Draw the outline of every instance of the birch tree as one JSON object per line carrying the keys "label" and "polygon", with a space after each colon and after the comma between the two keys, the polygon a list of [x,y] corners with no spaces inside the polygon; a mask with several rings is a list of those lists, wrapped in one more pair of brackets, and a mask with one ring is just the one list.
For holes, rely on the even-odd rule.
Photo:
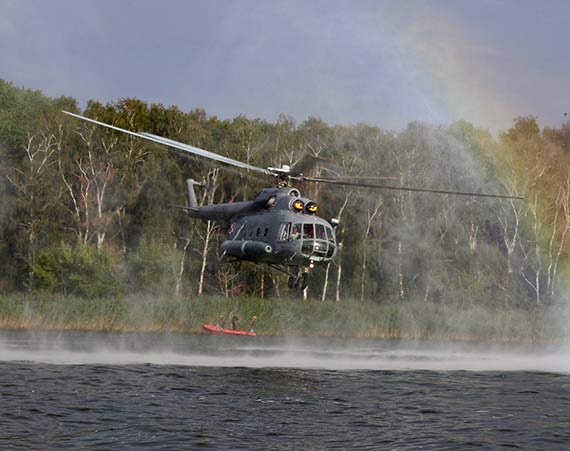
{"label": "birch tree", "polygon": [[58,141],[61,137],[47,131],[42,131],[35,135],[29,135],[26,143],[20,150],[23,160],[20,166],[9,168],[6,177],[9,182],[17,191],[19,199],[19,206],[22,212],[19,224],[26,236],[26,249],[21,256],[29,267],[34,263],[37,246],[38,236],[42,227],[47,226],[48,218],[47,213],[58,203],[61,193],[54,181],[54,168],[57,163],[56,154]]}
{"label": "birch tree", "polygon": [[365,286],[365,282],[367,274],[366,271],[368,256],[368,239],[374,222],[377,217],[381,219],[384,204],[383,199],[380,197],[376,202],[373,207],[369,206],[367,207],[366,216],[366,224],[363,243],[361,266],[360,296],[360,301],[364,301]]}
{"label": "birch tree", "polygon": [[564,184],[559,189],[555,202],[554,208],[555,214],[552,223],[552,230],[548,248],[549,260],[549,264],[547,270],[547,287],[549,295],[554,297],[557,284],[558,268],[561,256],[564,252],[570,226],[570,176],[567,176]]}
{"label": "birch tree", "polygon": [[[203,294],[204,290],[205,274],[208,256],[214,241],[213,238],[219,227],[213,220],[207,220],[204,226],[201,222],[195,226],[196,232],[202,242],[201,248],[199,252],[201,256],[201,260],[198,287],[198,295]],[[214,169],[208,173],[209,189],[204,191],[200,198],[200,205],[208,204],[212,204],[214,201],[218,187],[217,180],[219,173],[219,169]]]}
{"label": "birch tree", "polygon": [[58,163],[60,175],[71,203],[71,211],[75,219],[75,233],[79,241],[84,244],[91,241],[94,237],[98,250],[102,247],[106,237],[109,224],[113,218],[120,210],[121,206],[114,206],[110,198],[110,186],[115,181],[117,172],[112,154],[117,143],[117,137],[97,139],[94,126],[90,126],[76,132],[84,146],[84,151],[76,152],[71,162],[71,167],[65,165],[66,157],[60,148]]}

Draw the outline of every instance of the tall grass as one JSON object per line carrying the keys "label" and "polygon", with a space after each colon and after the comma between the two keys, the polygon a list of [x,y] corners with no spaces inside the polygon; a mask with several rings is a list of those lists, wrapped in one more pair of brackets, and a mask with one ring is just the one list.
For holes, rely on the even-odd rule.
{"label": "tall grass", "polygon": [[254,327],[258,334],[279,335],[362,337],[429,340],[460,340],[514,342],[546,342],[560,340],[568,335],[570,308],[562,306],[528,310],[475,307],[465,309],[457,306],[419,302],[405,302],[386,304],[370,302],[346,301],[338,303],[284,299],[263,299],[254,297],[228,298],[217,296],[207,296],[183,299],[166,296],[141,296],[131,295],[114,299],[90,300],[69,296],[36,293],[0,295],[0,328],[64,329],[114,331],[155,331],[191,333],[201,333],[203,323],[215,323],[223,315],[230,324],[230,316],[234,314],[240,318],[239,328],[247,328],[253,316],[257,317]]}

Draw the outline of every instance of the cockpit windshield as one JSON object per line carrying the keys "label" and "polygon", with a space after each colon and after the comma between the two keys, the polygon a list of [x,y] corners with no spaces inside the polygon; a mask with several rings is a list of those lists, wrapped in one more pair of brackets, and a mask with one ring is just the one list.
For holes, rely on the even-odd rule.
{"label": "cockpit windshield", "polygon": [[311,223],[306,223],[304,224],[303,225],[303,238],[306,239],[312,239],[315,237],[314,230],[314,225]]}
{"label": "cockpit windshield", "polygon": [[324,240],[332,242],[335,242],[335,237],[332,228],[326,226],[322,224],[304,223],[300,223],[296,224],[292,224],[291,228],[291,232],[290,239],[313,239]]}
{"label": "cockpit windshield", "polygon": [[326,240],[327,238],[325,233],[325,229],[324,225],[320,224],[315,224],[315,238],[317,239]]}
{"label": "cockpit windshield", "polygon": [[291,239],[302,239],[301,253],[305,256],[310,258],[314,261],[320,261],[332,259],[336,251],[336,244],[333,229],[320,223],[299,223],[292,226]]}

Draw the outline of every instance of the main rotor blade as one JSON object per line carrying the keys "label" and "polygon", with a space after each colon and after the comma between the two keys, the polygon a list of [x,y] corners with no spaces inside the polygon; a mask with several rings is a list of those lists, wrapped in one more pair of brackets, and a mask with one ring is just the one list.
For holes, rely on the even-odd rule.
{"label": "main rotor blade", "polygon": [[62,111],[64,113],[73,117],[102,126],[134,136],[158,143],[166,146],[171,147],[196,155],[238,167],[242,169],[254,171],[269,175],[274,175],[269,170],[250,165],[228,157],[221,155],[167,138],[162,137],[148,133],[143,132],[139,133],[124,129],[70,112]]}
{"label": "main rotor blade", "polygon": [[340,179],[332,179],[313,177],[299,176],[301,177],[291,177],[300,181],[307,181],[319,183],[325,183],[349,186],[377,189],[391,190],[415,192],[423,192],[441,194],[445,194],[465,196],[483,197],[492,198],[515,199],[524,199],[523,197],[517,196],[495,194],[467,192],[444,190],[440,190],[399,186],[382,185],[378,184],[353,182]]}

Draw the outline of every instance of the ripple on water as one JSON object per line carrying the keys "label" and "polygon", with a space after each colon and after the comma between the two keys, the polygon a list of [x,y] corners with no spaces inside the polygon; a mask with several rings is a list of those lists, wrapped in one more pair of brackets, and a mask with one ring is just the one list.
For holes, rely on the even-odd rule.
{"label": "ripple on water", "polygon": [[[294,368],[296,360],[282,343],[264,350],[262,344],[256,346],[254,357],[236,341],[216,341],[216,347],[205,338],[188,337],[186,342],[177,344],[176,349],[189,349],[204,362],[215,361],[215,355],[230,355],[256,366],[224,367],[182,365],[175,360],[194,361],[183,354],[153,353],[151,364],[143,361],[145,354],[124,353],[110,357],[112,346],[97,355],[81,354],[80,335],[74,335],[73,361],[82,360],[84,364],[65,364],[66,353],[50,353],[51,363],[42,363],[41,347],[36,343],[30,352],[20,349],[19,362],[4,358],[0,365],[0,448],[97,449],[239,449],[256,450],[279,449],[498,449],[507,447],[538,450],[563,449],[570,441],[570,375],[557,373],[518,371],[483,371],[478,367],[492,363],[487,356],[479,360],[476,354],[459,358],[456,351],[447,363],[443,353],[388,349],[385,343],[377,351],[369,341],[352,355],[348,347],[331,353],[325,348],[312,353],[310,345],[304,344],[299,355],[300,367],[312,362],[318,366],[324,362],[325,369]],[[287,351],[284,368],[275,367],[275,352]],[[332,368],[336,359],[341,359],[343,372]],[[465,366],[473,366],[477,371],[458,371]],[[257,367],[260,362],[269,362],[271,367]],[[129,364],[116,363],[123,355]],[[9,352],[19,352],[17,346],[10,346]],[[27,362],[20,359],[24,354],[30,357]],[[25,348],[26,339],[17,342]],[[349,362],[355,368],[346,369]]]}

